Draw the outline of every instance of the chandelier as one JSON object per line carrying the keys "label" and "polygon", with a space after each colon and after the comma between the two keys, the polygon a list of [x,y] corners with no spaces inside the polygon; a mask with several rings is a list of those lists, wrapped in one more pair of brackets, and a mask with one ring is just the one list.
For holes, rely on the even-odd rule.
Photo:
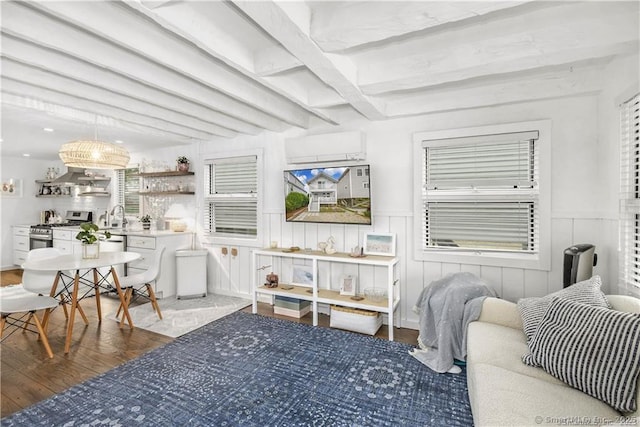
{"label": "chandelier", "polygon": [[97,140],[78,140],[64,143],[59,151],[59,157],[67,167],[76,167],[98,169],[122,169],[126,168],[130,158],[128,151],[124,148],[115,144],[110,143]]}

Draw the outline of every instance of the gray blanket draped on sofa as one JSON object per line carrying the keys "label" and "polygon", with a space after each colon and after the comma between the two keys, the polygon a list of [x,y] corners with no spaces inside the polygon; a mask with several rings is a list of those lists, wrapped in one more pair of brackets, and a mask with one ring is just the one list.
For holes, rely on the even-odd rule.
{"label": "gray blanket draped on sofa", "polygon": [[448,372],[454,365],[454,359],[465,360],[466,356],[466,335],[467,325],[479,317],[483,300],[488,296],[497,296],[496,292],[478,277],[470,273],[463,272],[449,275],[441,279],[432,282],[428,287],[424,288],[413,310],[420,315],[418,343],[421,349],[410,352],[414,357],[433,370],[440,373]]}

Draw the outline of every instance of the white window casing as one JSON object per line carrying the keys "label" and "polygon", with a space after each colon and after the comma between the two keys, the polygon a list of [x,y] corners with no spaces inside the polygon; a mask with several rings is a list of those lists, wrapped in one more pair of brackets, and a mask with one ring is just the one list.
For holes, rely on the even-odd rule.
{"label": "white window casing", "polygon": [[261,216],[260,189],[259,156],[255,155],[238,155],[234,157],[222,157],[204,160],[204,197],[203,224],[205,233],[216,240],[242,241],[246,244],[253,245],[259,245]]}
{"label": "white window casing", "polygon": [[538,121],[419,133],[414,134],[414,195],[415,257],[419,260],[501,266],[547,270],[550,268],[550,121]]}
{"label": "white window casing", "polygon": [[621,144],[620,157],[620,219],[619,223],[620,231],[619,241],[620,251],[619,261],[620,265],[620,289],[625,289],[628,293],[640,296],[640,93],[621,105],[620,116],[620,140]]}

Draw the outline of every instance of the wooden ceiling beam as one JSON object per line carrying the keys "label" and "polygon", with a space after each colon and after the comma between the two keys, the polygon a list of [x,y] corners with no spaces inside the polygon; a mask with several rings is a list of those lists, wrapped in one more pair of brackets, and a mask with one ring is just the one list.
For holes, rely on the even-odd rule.
{"label": "wooden ceiling beam", "polygon": [[313,18],[311,22],[311,37],[325,52],[334,52],[405,35],[441,25],[485,15],[497,11],[511,8],[527,2],[523,1],[408,1],[404,2],[388,1],[374,1],[360,2],[345,1],[341,2],[319,2],[313,8]]}
{"label": "wooden ceiling beam", "polygon": [[[619,54],[638,53],[638,6],[632,2],[601,3],[579,2],[540,9],[515,17],[507,17],[493,21],[491,25],[475,25],[452,31],[445,31],[426,37],[414,39],[357,54],[355,60],[359,67],[359,82],[364,93],[374,95],[395,91],[415,89],[470,79],[489,77],[493,75],[572,63]],[[607,19],[601,18],[606,7]]]}
{"label": "wooden ceiling beam", "polygon": [[123,4],[112,2],[42,2],[37,7],[65,21],[79,26],[115,44],[183,75],[239,101],[254,107],[292,125],[304,128],[308,127],[308,112],[300,107],[251,79],[238,73],[206,54],[202,50],[158,25],[150,25],[148,18]]}
{"label": "wooden ceiling beam", "polygon": [[567,69],[561,72],[556,70],[540,75],[509,77],[480,84],[459,84],[446,89],[430,90],[410,94],[392,95],[387,98],[388,112],[390,117],[409,116],[419,114],[446,112],[482,108],[515,103],[524,103],[541,100],[597,93],[603,89],[603,69],[599,66],[572,69]]}
{"label": "wooden ceiling beam", "polygon": [[88,100],[96,103],[109,105],[121,110],[130,112],[137,116],[144,116],[164,120],[169,124],[196,131],[201,137],[207,134],[231,138],[238,134],[229,129],[183,114],[121,94],[110,91],[57,74],[17,62],[3,57],[1,63],[4,77],[34,86],[65,93],[71,96]]}
{"label": "wooden ceiling beam", "polygon": [[260,127],[277,132],[285,130],[288,126],[282,121],[271,115],[247,105],[191,79],[187,78],[152,61],[141,57],[130,51],[117,46],[103,39],[91,35],[78,28],[66,25],[20,4],[6,2],[2,4],[3,12],[3,21],[2,32],[43,46],[56,51],[109,70],[149,86],[200,104]]}
{"label": "wooden ceiling beam", "polygon": [[369,98],[363,94],[357,84],[355,67],[348,58],[342,56],[325,54],[309,36],[310,11],[304,2],[278,3],[271,1],[262,1],[258,2],[250,1],[232,0],[237,7],[267,32],[303,63],[307,68],[326,84],[336,90],[352,107],[370,120],[380,120],[385,118],[384,103]]}
{"label": "wooden ceiling beam", "polygon": [[131,79],[103,68],[100,68],[72,57],[60,55],[56,52],[5,34],[2,39],[2,56],[7,58],[45,70],[116,93],[128,96],[147,103],[176,111],[200,120],[242,133],[256,134],[262,131],[258,127],[198,104],[139,83]]}

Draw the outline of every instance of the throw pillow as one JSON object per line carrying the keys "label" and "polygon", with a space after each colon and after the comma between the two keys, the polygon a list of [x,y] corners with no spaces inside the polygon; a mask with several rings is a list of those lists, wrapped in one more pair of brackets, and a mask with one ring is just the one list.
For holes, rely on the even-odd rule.
{"label": "throw pillow", "polygon": [[559,297],[575,301],[581,303],[601,307],[610,308],[605,296],[601,289],[601,281],[600,277],[596,275],[587,280],[575,284],[561,290],[542,297],[533,297],[520,299],[517,303],[517,306],[523,321],[523,329],[528,341],[532,339],[545,312],[551,301],[555,297]]}
{"label": "throw pillow", "polygon": [[531,354],[523,357],[525,363],[535,366],[541,366],[546,372],[589,395],[605,402],[620,412],[631,412],[637,409],[636,393],[638,376],[640,372],[640,314],[623,312],[587,305],[556,297],[552,301],[546,311],[535,335],[529,344]]}

